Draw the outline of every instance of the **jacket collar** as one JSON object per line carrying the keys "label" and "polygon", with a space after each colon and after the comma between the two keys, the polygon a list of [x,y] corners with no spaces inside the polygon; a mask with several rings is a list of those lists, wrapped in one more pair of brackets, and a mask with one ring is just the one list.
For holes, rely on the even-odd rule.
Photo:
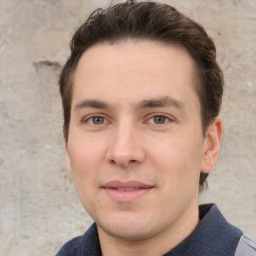
{"label": "jacket collar", "polygon": [[[199,215],[200,221],[198,225],[194,231],[183,241],[164,256],[189,256],[193,255],[202,256],[209,255],[228,256],[233,256],[235,252],[238,243],[242,234],[240,230],[227,222],[218,209],[216,205],[212,204],[207,204],[199,206]],[[101,254],[99,239],[96,224],[94,223],[87,231],[82,238],[78,251],[78,256],[100,256]]]}

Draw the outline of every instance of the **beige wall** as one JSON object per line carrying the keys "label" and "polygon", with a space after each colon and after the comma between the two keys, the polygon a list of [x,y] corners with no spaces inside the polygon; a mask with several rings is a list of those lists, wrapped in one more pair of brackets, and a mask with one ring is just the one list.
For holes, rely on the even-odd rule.
{"label": "beige wall", "polygon": [[[65,170],[64,145],[62,135],[62,118],[60,98],[58,94],[57,76],[68,54],[68,44],[72,34],[80,22],[97,6],[104,6],[110,1],[65,0],[0,0],[0,201],[0,256],[53,255],[64,242],[76,235],[83,233],[91,222],[80,204],[75,192],[70,174]],[[220,160],[209,180],[209,188],[201,197],[201,202],[216,202],[228,220],[243,229],[246,234],[256,240],[256,100],[256,0],[172,0],[164,2],[172,4],[204,25],[216,42],[220,64],[224,71],[226,80],[224,102],[222,113],[225,126],[225,135]]]}

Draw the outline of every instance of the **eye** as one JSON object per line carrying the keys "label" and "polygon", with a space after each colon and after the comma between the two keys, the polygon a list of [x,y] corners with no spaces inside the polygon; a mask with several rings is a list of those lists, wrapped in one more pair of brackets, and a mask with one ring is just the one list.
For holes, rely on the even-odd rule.
{"label": "eye", "polygon": [[94,116],[89,118],[86,120],[86,121],[91,124],[98,125],[105,124],[107,122],[105,118],[101,116]]}
{"label": "eye", "polygon": [[164,124],[171,121],[172,120],[168,117],[163,115],[156,115],[154,116],[149,119],[149,123],[154,124],[161,125],[159,124]]}
{"label": "eye", "polygon": [[158,124],[162,124],[166,122],[167,118],[164,116],[155,116],[154,118],[153,116],[154,122],[154,123]]}

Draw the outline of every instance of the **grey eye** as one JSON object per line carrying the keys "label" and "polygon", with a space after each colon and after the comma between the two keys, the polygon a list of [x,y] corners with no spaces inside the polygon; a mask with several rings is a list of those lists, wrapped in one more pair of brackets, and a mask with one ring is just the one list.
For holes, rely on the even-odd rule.
{"label": "grey eye", "polygon": [[159,124],[164,124],[166,122],[167,118],[164,116],[155,116],[154,119],[154,123]]}
{"label": "grey eye", "polygon": [[105,118],[98,116],[94,117],[92,117],[92,123],[96,125],[104,124],[105,120]]}

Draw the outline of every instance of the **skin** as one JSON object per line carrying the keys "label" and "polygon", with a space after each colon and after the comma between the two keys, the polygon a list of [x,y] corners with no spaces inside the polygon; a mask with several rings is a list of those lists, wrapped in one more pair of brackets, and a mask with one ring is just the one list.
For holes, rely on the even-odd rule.
{"label": "skin", "polygon": [[[73,175],[75,184],[80,200],[87,211],[96,222],[103,255],[148,255],[163,255],[173,248],[191,233],[198,223],[198,196],[200,171],[207,173],[212,171],[217,160],[223,132],[221,119],[217,117],[203,135],[199,100],[195,88],[198,81],[194,71],[194,62],[184,49],[149,41],[129,40],[115,44],[98,44],[85,51],[78,64],[74,78],[69,135],[66,145],[67,167]],[[138,181],[151,186],[145,193],[137,197],[123,197],[124,193],[118,194],[119,198],[112,198],[103,186],[110,181],[126,182],[131,181]]]}

